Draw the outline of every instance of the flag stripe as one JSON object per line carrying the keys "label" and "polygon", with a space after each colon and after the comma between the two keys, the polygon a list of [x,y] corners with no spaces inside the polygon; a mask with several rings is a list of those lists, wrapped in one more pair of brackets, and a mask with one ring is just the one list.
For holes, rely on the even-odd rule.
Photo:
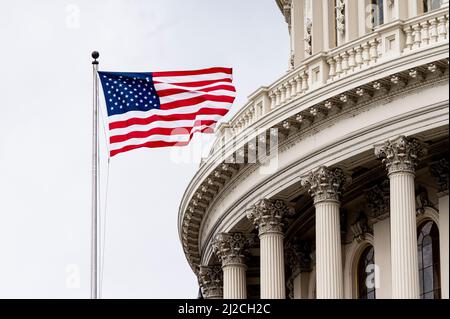
{"label": "flag stripe", "polygon": [[109,129],[112,131],[117,129],[125,128],[134,125],[146,125],[151,123],[155,121],[170,121],[186,119],[193,119],[199,115],[220,115],[224,116],[230,110],[226,108],[209,108],[205,107],[197,110],[190,113],[182,113],[178,112],[171,114],[166,115],[152,114],[145,118],[131,117],[129,119],[120,121],[112,122],[109,125]]}
{"label": "flag stripe", "polygon": [[210,68],[198,70],[178,71],[169,71],[157,72],[153,72],[153,76],[154,78],[158,77],[177,76],[186,76],[199,75],[208,74],[225,73],[231,75],[232,73],[232,68],[215,67],[214,68]]}
{"label": "flag stripe", "polygon": [[184,118],[180,119],[176,119],[168,121],[169,120],[160,120],[154,121],[146,125],[132,125],[119,129],[111,130],[111,136],[116,136],[128,134],[132,132],[139,131],[147,131],[153,128],[157,127],[166,128],[187,127],[196,126],[193,124],[197,121],[205,121],[214,120],[218,121],[223,116],[219,114],[213,115],[196,115],[189,119]]}
{"label": "flag stripe", "polygon": [[163,83],[185,83],[185,82],[189,83],[203,81],[211,81],[215,80],[215,81],[223,79],[232,79],[232,76],[225,73],[212,73],[210,74],[206,74],[191,76],[190,75],[186,76],[165,76],[155,77],[152,79],[156,82]]}
{"label": "flag stripe", "polygon": [[172,127],[156,126],[146,131],[133,131],[127,134],[111,136],[110,141],[111,144],[124,142],[133,139],[141,138],[145,138],[154,135],[182,135],[192,130],[192,128],[197,127],[204,125],[209,126],[213,124],[217,123],[217,120],[194,120],[191,125],[181,126],[183,125],[177,125],[176,127]]}
{"label": "flag stripe", "polygon": [[162,90],[158,90],[158,94],[159,98],[169,96],[181,93],[195,93],[206,92],[210,92],[218,90],[222,91],[227,91],[236,92],[235,88],[233,86],[223,85],[216,85],[218,86],[214,86],[202,88],[197,88],[193,91],[192,89],[184,88],[174,88]]}
{"label": "flag stripe", "polygon": [[210,94],[206,94],[197,97],[180,100],[175,101],[161,104],[161,108],[162,110],[166,110],[178,108],[188,106],[192,106],[202,102],[208,101],[223,102],[233,103],[233,102],[235,98],[230,96],[217,96]]}
{"label": "flag stripe", "polygon": [[145,147],[150,148],[156,148],[176,146],[184,146],[188,145],[190,141],[193,137],[195,133],[213,133],[213,129],[207,127],[200,130],[191,132],[188,139],[184,141],[183,140],[175,141],[165,140],[162,138],[159,140],[153,140],[147,141],[137,144],[131,144],[123,146],[119,148],[110,148],[110,155],[111,157],[121,153],[136,149]]}
{"label": "flag stripe", "polygon": [[232,79],[230,78],[223,78],[215,80],[200,81],[180,82],[163,82],[156,80],[154,80],[155,87],[158,89],[160,85],[170,85],[188,87],[198,87],[225,82],[226,83],[232,83]]}

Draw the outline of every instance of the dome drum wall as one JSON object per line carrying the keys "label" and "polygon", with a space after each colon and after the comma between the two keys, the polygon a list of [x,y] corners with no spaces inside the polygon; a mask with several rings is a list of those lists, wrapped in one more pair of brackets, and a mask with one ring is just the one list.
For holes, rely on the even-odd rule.
{"label": "dome drum wall", "polygon": [[[404,243],[394,238],[379,238],[392,233],[392,227],[397,227],[401,237],[414,236],[414,189],[423,178],[428,177],[426,185],[440,183],[431,192],[435,207],[448,208],[448,198],[442,178],[433,182],[430,171],[425,169],[448,153],[448,147],[443,142],[448,136],[448,10],[438,9],[428,13],[382,25],[373,32],[349,39],[337,47],[314,54],[299,61],[291,71],[271,85],[260,89],[249,97],[249,102],[228,122],[218,127],[216,143],[187,188],[182,200],[179,213],[179,233],[187,259],[194,270],[201,265],[214,266],[220,257],[213,244],[217,234],[243,233],[256,235],[259,231],[259,221],[252,214],[254,204],[265,200],[281,200],[296,208],[293,220],[279,224],[273,221],[284,219],[275,217],[269,228],[278,230],[269,233],[279,236],[266,242],[264,238],[256,239],[247,258],[251,258],[252,267],[260,267],[260,278],[250,277],[244,261],[226,273],[227,282],[239,283],[238,290],[225,290],[238,297],[285,297],[286,279],[292,296],[328,298],[357,298],[346,261],[348,247],[356,247],[370,233],[377,263],[384,269],[388,267],[387,252],[378,247],[389,245],[400,248],[398,263],[414,264],[414,256],[407,261]],[[343,190],[334,188],[318,197],[316,209],[311,209],[315,203],[308,193],[309,186],[301,183],[302,178],[321,167],[339,168],[352,178],[351,185]],[[300,234],[301,240],[312,243],[311,268],[306,271],[293,271],[283,259],[285,245]],[[396,177],[403,164],[389,159],[405,155],[404,143],[396,139],[402,136],[409,141],[413,137],[427,146],[428,154],[414,153],[411,158],[420,158],[418,167],[410,168],[417,178],[405,180]],[[405,298],[418,296],[417,283],[412,279],[416,271],[405,275],[409,285],[413,285],[412,295],[404,294],[409,288],[397,286],[394,279],[402,271],[401,267],[382,274],[381,281],[394,280],[392,287],[377,288],[377,296]],[[258,157],[256,163],[249,160],[253,151],[259,152],[263,139],[273,143],[275,153],[265,156],[276,164],[273,170],[267,170],[267,164]],[[322,268],[328,264],[330,270],[338,268],[340,258],[343,276],[336,274],[323,282],[335,281],[335,286],[311,283],[326,272]],[[266,277],[263,262],[277,269],[276,288],[263,283]],[[341,241],[337,248],[321,244],[318,231]],[[245,290],[245,275],[248,282],[260,284],[261,291]],[[398,170],[389,174],[376,155],[386,158],[385,162]],[[322,218],[323,231],[314,226],[314,216]],[[357,219],[361,211],[368,217],[366,222]],[[448,227],[443,232],[442,242],[448,241]],[[402,191],[404,183],[408,183],[409,195]],[[334,193],[336,198],[328,200],[323,195]],[[375,185],[385,188],[375,193]],[[408,229],[401,226],[409,218]],[[410,251],[414,250],[414,243],[410,243]],[[337,253],[342,245],[342,257]],[[389,198],[397,203],[389,205]],[[385,154],[379,151],[385,146]],[[394,210],[397,217],[391,219]]]}

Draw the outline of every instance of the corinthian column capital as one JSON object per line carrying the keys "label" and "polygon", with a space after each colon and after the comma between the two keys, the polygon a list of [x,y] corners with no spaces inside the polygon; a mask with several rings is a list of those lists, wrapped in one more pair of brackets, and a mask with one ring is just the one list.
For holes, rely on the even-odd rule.
{"label": "corinthian column capital", "polygon": [[339,202],[340,198],[343,188],[346,184],[350,182],[350,178],[340,168],[330,169],[324,166],[310,172],[307,176],[303,178],[301,182],[303,187],[306,187],[313,198],[315,204],[325,201],[332,201]]}
{"label": "corinthian column capital", "polygon": [[262,199],[253,205],[251,209],[247,214],[247,218],[252,222],[258,230],[260,235],[268,233],[283,233],[283,229],[285,224],[285,217],[290,216],[294,214],[294,209],[281,200],[276,200]]}
{"label": "corinthian column capital", "polygon": [[235,233],[220,233],[215,236],[212,246],[215,254],[216,254],[222,263],[222,267],[230,265],[245,265],[245,262],[248,255],[248,251],[249,247],[253,244],[254,240],[253,236],[249,234]]}
{"label": "corinthian column capital", "polygon": [[391,141],[387,141],[383,144],[375,147],[375,154],[386,166],[389,175],[395,173],[401,172],[414,174],[419,157],[423,155],[424,149],[417,139],[401,136],[396,139]]}
{"label": "corinthian column capital", "polygon": [[203,296],[207,299],[215,299],[222,298],[223,294],[223,272],[220,266],[200,266],[198,273],[198,279],[199,285],[202,291]]}

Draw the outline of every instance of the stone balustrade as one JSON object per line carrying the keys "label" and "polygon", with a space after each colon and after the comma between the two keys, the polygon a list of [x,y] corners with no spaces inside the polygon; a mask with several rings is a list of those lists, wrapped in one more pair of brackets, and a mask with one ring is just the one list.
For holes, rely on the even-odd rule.
{"label": "stone balustrade", "polygon": [[[309,93],[318,89],[330,83],[357,73],[378,64],[398,58],[415,52],[423,48],[448,42],[448,8],[446,7],[406,21],[399,20],[380,26],[371,33],[353,41],[326,52],[321,52],[304,60],[302,65],[290,71],[270,86],[261,88],[250,96],[249,100],[233,118],[227,123],[223,123],[222,127],[230,128],[235,136],[250,127],[260,119],[273,110],[298,100]],[[219,129],[218,136],[222,135]]]}

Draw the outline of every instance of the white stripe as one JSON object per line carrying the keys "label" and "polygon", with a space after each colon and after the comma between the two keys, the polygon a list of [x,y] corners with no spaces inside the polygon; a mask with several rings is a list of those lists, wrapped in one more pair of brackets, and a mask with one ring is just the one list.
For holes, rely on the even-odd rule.
{"label": "white stripe", "polygon": [[187,114],[194,113],[198,112],[201,108],[224,109],[228,109],[231,107],[231,103],[227,102],[221,102],[205,101],[192,106],[183,107],[167,110],[156,109],[152,109],[148,111],[131,111],[126,113],[113,115],[108,117],[109,123],[115,122],[122,121],[132,118],[147,118],[153,115],[158,115],[165,116],[175,114]]}
{"label": "white stripe", "polygon": [[235,97],[236,93],[232,91],[222,90],[215,90],[217,91],[205,92],[200,92],[196,91],[186,92],[175,94],[163,97],[160,97],[160,102],[162,105],[168,103],[176,101],[180,101],[206,95],[222,96]]}
{"label": "white stripe", "polygon": [[213,128],[216,126],[212,125],[210,126],[201,126],[193,128],[190,132],[185,132],[188,134],[168,135],[152,135],[148,137],[144,138],[136,138],[132,139],[119,143],[110,144],[110,150],[117,150],[129,145],[140,145],[149,142],[155,141],[174,142],[185,142],[189,141],[190,133],[198,132],[208,127]]}
{"label": "white stripe", "polygon": [[215,82],[215,83],[203,86],[194,87],[190,86],[185,86],[167,83],[155,83],[155,87],[157,91],[165,90],[170,89],[178,89],[193,90],[197,90],[199,91],[204,89],[207,88],[219,86],[227,86],[234,89],[234,85],[230,82],[225,82],[221,81],[223,82]]}
{"label": "white stripe", "polygon": [[231,74],[223,73],[211,73],[209,74],[194,75],[178,76],[173,76],[167,77],[163,76],[159,77],[160,76],[155,76],[154,75],[153,80],[158,82],[173,83],[193,82],[204,81],[214,80],[227,79],[232,79],[232,75]]}
{"label": "white stripe", "polygon": [[193,120],[188,120],[166,121],[156,121],[149,124],[143,125],[132,125],[125,128],[120,128],[112,130],[110,132],[111,137],[121,135],[127,134],[133,132],[145,132],[150,130],[154,128],[166,128],[189,127],[193,127],[195,122],[202,121],[209,121],[213,120],[217,121],[224,117],[221,115],[199,115]]}

